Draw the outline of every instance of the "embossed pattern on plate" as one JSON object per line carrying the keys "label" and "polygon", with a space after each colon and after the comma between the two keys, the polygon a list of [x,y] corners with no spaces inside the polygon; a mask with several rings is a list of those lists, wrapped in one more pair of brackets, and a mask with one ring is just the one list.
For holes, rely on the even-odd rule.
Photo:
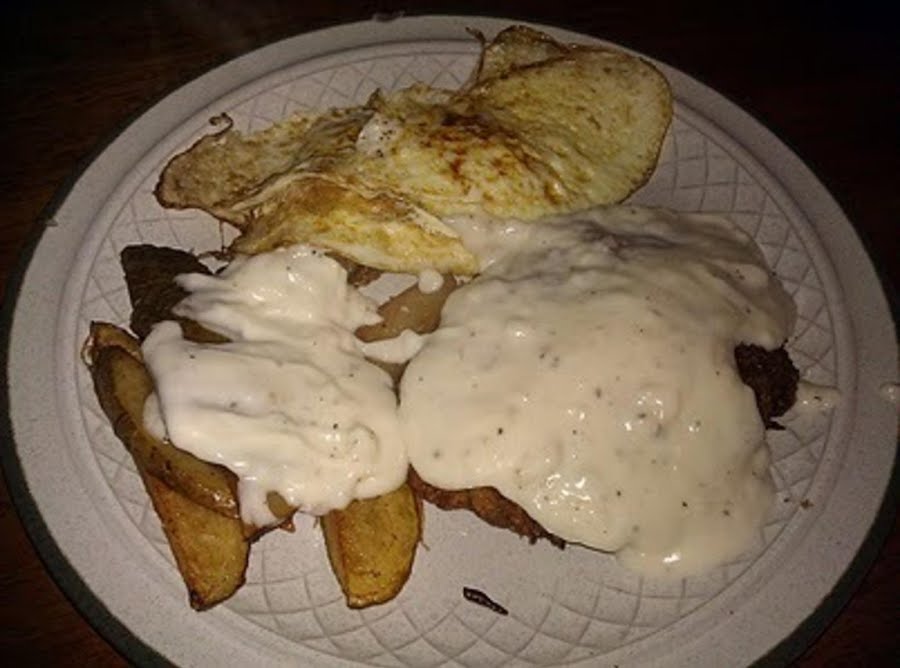
{"label": "embossed pattern on plate", "polygon": [[[824,449],[843,447],[829,438],[832,418],[825,416],[812,420],[787,419],[785,432],[769,433],[779,500],[750,552],[706,576],[667,584],[644,579],[622,570],[611,557],[572,546],[563,553],[544,545],[533,546],[481,524],[468,516],[428,509],[425,539],[430,549],[420,550],[411,581],[395,602],[361,612],[347,609],[326,560],[322,540],[310,522],[299,521],[297,533],[269,535],[254,546],[246,585],[224,607],[233,612],[235,634],[248,622],[322,654],[383,666],[419,666],[450,662],[465,666],[552,665],[582,661],[645,641],[675,623],[714,614],[704,608],[727,591],[739,591],[754,579],[746,573],[770,558],[781,533],[802,531],[806,519],[800,505],[820,471]],[[837,343],[822,273],[830,271],[820,249],[806,246],[796,228],[808,223],[793,218],[780,204],[790,194],[753,176],[761,169],[741,146],[709,129],[709,123],[685,104],[679,105],[656,173],[632,201],[690,211],[718,212],[727,215],[756,239],[767,259],[797,301],[799,318],[788,348],[804,375],[821,383],[836,383]],[[395,89],[418,81],[450,88],[460,86],[474,62],[472,48],[413,44],[389,47],[382,55],[366,50],[359,59],[336,66],[309,61],[230,94],[215,111],[229,113],[241,131],[258,130],[294,111],[360,103],[376,88]],[[163,210],[151,194],[166,156],[142,161],[112,199],[121,206],[93,224],[106,233],[93,250],[86,248],[81,260],[90,266],[78,311],[83,333],[95,318],[126,325],[130,310],[117,255],[128,243],[145,242],[203,250],[219,248],[221,228],[204,214]],[[171,563],[168,548],[131,461],[100,412],[85,369],[75,363],[84,430],[97,464],[116,499],[151,547]],[[468,584],[483,587],[510,609],[510,616],[501,618],[461,601],[460,588]],[[178,138],[166,139],[173,149],[185,147],[208,130],[205,115],[196,115]]]}

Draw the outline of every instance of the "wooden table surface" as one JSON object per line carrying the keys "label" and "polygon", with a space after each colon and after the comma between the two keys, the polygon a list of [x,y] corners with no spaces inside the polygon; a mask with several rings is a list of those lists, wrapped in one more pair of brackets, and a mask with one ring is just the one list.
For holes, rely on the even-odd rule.
{"label": "wooden table surface", "polygon": [[[821,3],[825,8],[784,10],[769,2],[682,7],[663,2],[397,2],[170,0],[141,4],[94,0],[76,3],[3,3],[3,35],[0,186],[3,213],[0,217],[0,279],[4,284],[42,207],[96,144],[151,100],[218,63],[275,40],[320,27],[371,17],[377,11],[404,10],[408,13],[477,13],[553,23],[602,37],[636,49],[682,69],[740,104],[785,141],[818,175],[874,250],[889,282],[897,286],[900,158],[900,52],[893,23],[877,3]],[[0,489],[0,654],[8,665],[122,665],[127,662],[87,624],[52,581],[30,545],[3,483]],[[846,608],[798,661],[799,665],[885,665],[898,654],[900,528],[896,521],[882,552]]]}

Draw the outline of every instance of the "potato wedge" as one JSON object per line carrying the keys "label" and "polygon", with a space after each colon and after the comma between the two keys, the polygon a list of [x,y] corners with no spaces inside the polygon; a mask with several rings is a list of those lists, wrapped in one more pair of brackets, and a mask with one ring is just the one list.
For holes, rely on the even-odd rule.
{"label": "potato wedge", "polygon": [[[169,443],[155,438],[143,426],[143,410],[146,399],[152,390],[152,381],[141,359],[139,343],[125,331],[106,323],[93,323],[85,350],[98,398],[117,435],[131,453],[162,526],[189,594],[191,607],[202,611],[230,597],[243,583],[251,542],[273,527],[257,527],[244,524],[240,519],[236,491],[236,476],[226,469],[201,460]],[[277,494],[269,496],[269,504],[279,523],[287,524],[295,511]]]}
{"label": "potato wedge", "polygon": [[159,518],[182,577],[187,587],[191,606],[198,610],[207,609],[231,596],[243,583],[249,555],[250,542],[245,536],[243,524],[239,519],[227,517],[196,503],[158,479],[142,470],[141,474],[146,489]]}
{"label": "potato wedge", "polygon": [[[377,498],[352,502],[345,510],[330,512],[321,519],[330,562],[350,607],[359,608],[385,602],[396,596],[409,576],[418,542],[421,536],[421,504],[407,484],[395,491]],[[378,310],[383,321],[375,325],[359,328],[355,334],[364,341],[378,341],[396,336],[406,329],[421,333],[432,331],[437,327],[444,302],[458,284],[452,276],[445,276],[442,287],[434,293],[423,293],[415,285],[393,297]],[[392,376],[395,384],[399,382],[405,365],[376,362]]]}
{"label": "potato wedge", "polygon": [[428,293],[422,292],[416,284],[397,294],[382,305],[378,310],[383,320],[379,323],[358,328],[355,334],[362,340],[368,342],[391,338],[397,336],[406,328],[418,333],[432,332],[439,325],[441,311],[444,303],[451,293],[459,284],[452,275],[444,275],[442,285],[438,290]]}
{"label": "potato wedge", "polygon": [[226,338],[205,328],[193,321],[173,314],[173,308],[188,294],[175,281],[176,276],[189,273],[210,274],[209,269],[193,254],[182,250],[145,244],[127,246],[120,255],[132,308],[130,327],[141,341],[145,338],[155,324],[165,320],[174,320],[179,322],[186,338],[196,342],[218,343],[225,342]]}
{"label": "potato wedge", "polygon": [[[233,571],[226,571],[226,566],[205,553],[207,537],[222,532],[229,565],[237,562],[235,544],[222,521],[203,534],[203,511],[209,510],[238,525],[234,475],[225,469],[203,462],[167,443],[160,442],[143,429],[143,405],[152,389],[152,380],[143,365],[138,341],[116,326],[95,323],[86,349],[100,400],[115,429],[135,457],[168,536],[195,608],[202,609],[223,598],[230,583],[238,582]],[[379,498],[355,502],[346,510],[332,512],[322,521],[332,566],[351,607],[361,607],[393,599],[408,578],[421,531],[419,502],[408,487]],[[189,271],[206,271],[189,253],[144,245],[128,248],[121,254],[135,311],[131,324],[145,336],[159,319],[172,318],[171,308],[184,295],[174,283],[174,275]],[[359,333],[365,341],[389,338],[408,328],[423,333],[437,327],[443,302],[457,284],[449,275],[439,291],[427,295],[414,286],[389,301],[381,309],[384,322]],[[190,321],[180,320],[187,338],[213,343],[221,341]],[[210,496],[209,471],[197,471],[195,464],[214,469],[229,492],[224,497]],[[270,494],[269,505],[278,519],[290,518],[294,511],[279,495]],[[243,526],[241,536],[244,541],[257,537],[267,529]],[[349,277],[355,283],[364,283],[374,276],[354,270]],[[397,383],[404,365],[390,365],[388,370]],[[233,507],[223,509],[218,502],[226,498]],[[191,539],[191,531],[200,531],[196,539]]]}
{"label": "potato wedge", "polygon": [[[126,332],[111,324],[94,322],[91,326],[91,335],[86,346],[86,352],[97,396],[118,437],[126,446],[140,469],[157,478],[195,503],[230,518],[239,518],[236,476],[226,468],[204,461],[166,441],[158,440],[143,427],[143,411],[146,400],[153,388],[152,380],[141,360],[139,343]],[[268,502],[278,525],[290,518],[296,510],[277,494],[269,494]],[[245,526],[246,536],[257,535],[263,527]]]}
{"label": "potato wedge", "polygon": [[[363,341],[371,342],[395,337],[408,328],[417,333],[433,332],[439,324],[441,311],[446,300],[459,283],[452,275],[444,275],[441,287],[436,291],[429,293],[422,292],[416,284],[391,298],[377,310],[383,319],[379,323],[358,328],[354,334]],[[406,364],[400,364],[371,360],[390,374],[395,384],[399,382]]]}
{"label": "potato wedge", "polygon": [[156,438],[145,429],[143,423],[144,404],[153,387],[152,381],[140,358],[140,351],[137,341],[121,329],[107,323],[91,323],[91,334],[86,351],[97,396],[118,437],[126,446],[140,469],[150,475],[156,477],[197,504],[230,518],[239,518],[236,490],[237,480],[233,473],[222,467],[201,460],[169,443]]}
{"label": "potato wedge", "polygon": [[360,608],[387,601],[396,596],[409,577],[417,545],[421,536],[421,505],[407,484],[392,492],[372,499],[352,502],[346,509],[329,513],[321,520],[330,563],[344,593],[349,607]]}

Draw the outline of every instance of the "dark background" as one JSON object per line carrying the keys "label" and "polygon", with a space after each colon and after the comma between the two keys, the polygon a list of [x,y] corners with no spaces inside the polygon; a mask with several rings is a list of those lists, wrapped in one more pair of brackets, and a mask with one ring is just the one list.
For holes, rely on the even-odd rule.
{"label": "dark background", "polygon": [[[550,23],[614,41],[679,68],[732,99],[772,130],[810,166],[838,201],[865,241],[889,284],[897,286],[900,212],[900,32],[880,2],[779,3],[762,0],[753,3],[591,2],[341,2],[330,0],[185,1],[167,0],[143,3],[88,0],[81,2],[0,2],[0,45],[2,49],[0,93],[0,286],[6,281],[42,208],[95,145],[156,98],[217,64],[262,45],[309,30],[371,17],[376,12],[483,14]],[[124,660],[90,628],[53,584],[23,532],[4,483],[0,488],[0,657],[26,665],[124,665]],[[800,665],[890,665],[900,650],[898,623],[900,529],[896,521],[880,557],[838,619],[799,661]]]}

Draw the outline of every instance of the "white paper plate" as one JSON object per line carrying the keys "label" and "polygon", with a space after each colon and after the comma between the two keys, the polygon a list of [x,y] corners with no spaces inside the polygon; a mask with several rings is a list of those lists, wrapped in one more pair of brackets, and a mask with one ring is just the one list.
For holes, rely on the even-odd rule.
{"label": "white paper plate", "polygon": [[[788,348],[807,379],[840,387],[842,402],[834,414],[807,420],[787,419],[787,431],[770,434],[779,502],[750,553],[706,576],[666,584],[628,574],[610,557],[573,546],[561,552],[545,544],[530,546],[510,533],[492,529],[467,514],[427,509],[425,540],[409,583],[394,602],[364,611],[348,610],[328,566],[320,533],[301,517],[295,534],[274,533],[254,546],[246,584],[234,598],[210,612],[194,613],[134,467],[100,411],[78,352],[92,318],[126,324],[130,309],[117,254],[127,244],[141,241],[199,249],[219,247],[219,227],[201,214],[160,209],[151,192],[165,160],[208,130],[209,117],[227,111],[242,131],[261,128],[296,109],[361,103],[376,87],[390,89],[418,82],[457,88],[474,64],[477,46],[463,30],[470,25],[492,35],[509,21],[442,17],[355,24],[296,37],[267,47],[218,68],[165,98],[118,135],[80,176],[51,215],[20,283],[9,330],[8,375],[9,425],[17,445],[4,456],[8,476],[32,535],[66,591],[110,640],[137,662],[167,659],[183,665],[279,664],[413,666],[443,664],[469,666],[584,664],[715,665],[749,663],[768,653],[811,616],[851,564],[875,519],[890,478],[897,425],[896,410],[877,396],[880,384],[896,380],[897,350],[891,315],[869,261],[839,207],[800,160],[749,116],[708,88],[662,64],[677,98],[675,119],[654,177],[633,200],[682,210],[723,212],[754,236],[799,306],[799,322]],[[510,608],[504,618],[462,600],[463,585],[480,587]],[[548,28],[564,40],[591,42],[591,38]]]}

